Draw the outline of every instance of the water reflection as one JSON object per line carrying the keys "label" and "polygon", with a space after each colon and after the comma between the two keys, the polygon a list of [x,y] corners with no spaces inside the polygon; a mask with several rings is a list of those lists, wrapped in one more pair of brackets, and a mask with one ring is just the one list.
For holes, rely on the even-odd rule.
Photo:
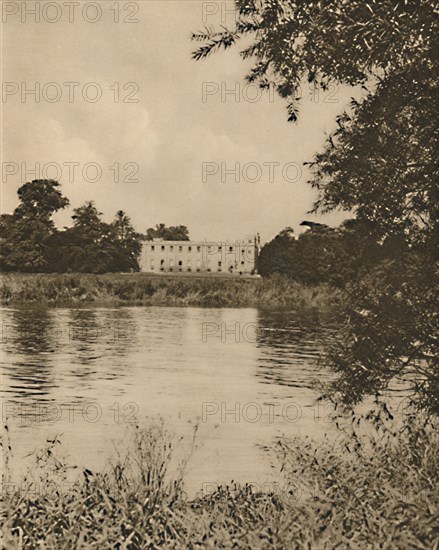
{"label": "water reflection", "polygon": [[[44,400],[49,401],[56,398],[57,390],[68,382],[79,389],[91,388],[94,380],[117,380],[123,378],[124,374],[120,359],[130,354],[131,350],[140,344],[137,336],[139,325],[129,309],[111,309],[107,310],[79,309],[63,310],[44,308],[32,308],[28,309],[3,309],[2,342],[4,358],[3,371],[7,383],[3,385],[9,399]],[[76,392],[75,398],[81,399],[81,392]]]}
{"label": "water reflection", "polygon": [[329,373],[321,366],[321,361],[324,354],[324,342],[330,339],[335,329],[335,320],[332,313],[312,310],[307,312],[300,311],[292,312],[266,311],[258,312],[258,317],[256,335],[257,345],[260,351],[258,376],[266,383],[309,389],[315,386],[316,381],[324,381],[329,377]]}
{"label": "water reflection", "polygon": [[24,397],[31,399],[49,400],[51,393],[56,387],[53,369],[54,354],[58,347],[58,328],[55,317],[51,310],[26,310],[9,310],[7,316],[3,316],[2,331],[2,340],[4,364],[3,368],[9,379],[7,384],[3,383],[3,391],[8,392],[8,399]]}
{"label": "water reflection", "polygon": [[[97,464],[113,452],[113,442],[126,432],[131,423],[159,414],[178,435],[191,437],[194,422],[200,422],[198,434],[199,449],[193,459],[189,477],[196,488],[203,482],[249,481],[266,482],[269,466],[263,462],[258,447],[280,433],[317,435],[328,427],[316,422],[314,382],[329,376],[319,360],[324,334],[331,329],[331,319],[321,312],[270,312],[253,309],[227,309],[136,307],[105,309],[3,309],[3,392],[13,439],[17,426],[22,437],[13,442],[21,457],[55,433],[64,433],[63,445],[76,463]],[[26,415],[18,414],[25,405]]]}

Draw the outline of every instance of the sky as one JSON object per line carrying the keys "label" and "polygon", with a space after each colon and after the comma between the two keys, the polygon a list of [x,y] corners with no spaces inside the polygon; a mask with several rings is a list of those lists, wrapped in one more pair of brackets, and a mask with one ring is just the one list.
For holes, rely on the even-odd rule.
{"label": "sky", "polygon": [[18,203],[16,191],[24,182],[41,177],[60,179],[62,193],[70,199],[70,207],[54,215],[58,227],[70,226],[73,209],[92,199],[107,222],[122,208],[130,217],[136,229],[142,232],[155,224],[186,225],[193,240],[236,240],[260,232],[262,243],[273,238],[280,230],[289,225],[299,234],[301,221],[305,219],[336,225],[348,216],[344,213],[333,213],[324,217],[307,214],[317,195],[306,182],[310,175],[302,164],[322,149],[326,136],[335,129],[335,118],[348,104],[356,90],[335,86],[327,92],[311,93],[305,85],[297,124],[288,123],[285,102],[272,93],[264,94],[243,79],[251,64],[242,60],[236,47],[196,62],[190,56],[196,44],[190,41],[190,34],[208,25],[233,24],[233,3],[192,0],[86,1],[72,2],[27,2],[28,13],[22,2],[2,2],[2,179],[1,212],[11,212]]}

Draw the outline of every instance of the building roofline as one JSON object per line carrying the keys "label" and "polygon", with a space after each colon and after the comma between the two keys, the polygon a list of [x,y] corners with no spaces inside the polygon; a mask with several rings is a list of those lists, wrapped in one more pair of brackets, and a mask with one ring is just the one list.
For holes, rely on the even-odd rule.
{"label": "building roofline", "polygon": [[254,242],[250,243],[246,240],[241,240],[229,241],[225,240],[211,241],[195,241],[189,240],[191,241],[160,240],[162,239],[152,240],[142,239],[142,243],[154,245],[154,244],[165,245],[185,245],[190,246],[213,245],[236,245],[237,243],[241,245],[244,244],[254,244]]}

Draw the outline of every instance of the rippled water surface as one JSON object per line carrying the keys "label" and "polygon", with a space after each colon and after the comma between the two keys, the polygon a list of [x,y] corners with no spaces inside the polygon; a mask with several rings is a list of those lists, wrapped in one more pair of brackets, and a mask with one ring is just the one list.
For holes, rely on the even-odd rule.
{"label": "rippled water surface", "polygon": [[184,436],[180,452],[187,452],[194,425],[199,424],[195,450],[188,468],[187,483],[192,489],[209,482],[249,481],[262,484],[270,475],[270,464],[260,447],[280,434],[321,436],[329,427],[327,410],[316,408],[314,383],[328,380],[329,374],[320,361],[323,339],[330,337],[333,329],[328,319],[319,312],[270,312],[253,309],[227,309],[136,307],[132,308],[54,309],[2,309],[3,374],[2,379],[3,420],[9,427],[15,464],[25,464],[24,456],[53,435],[62,433],[62,449],[71,462],[90,467],[100,467],[113,452],[115,443],[126,437],[134,422],[144,423],[146,417],[162,416],[171,430],[178,436]]}

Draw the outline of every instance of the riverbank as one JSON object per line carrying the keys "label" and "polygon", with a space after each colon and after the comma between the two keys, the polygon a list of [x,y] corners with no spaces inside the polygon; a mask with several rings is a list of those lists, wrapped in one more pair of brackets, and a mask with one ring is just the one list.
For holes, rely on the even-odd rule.
{"label": "riverbank", "polygon": [[[269,450],[284,481],[265,490],[251,485],[214,487],[208,482],[195,499],[188,499],[184,491],[184,471],[190,457],[171,469],[175,441],[166,431],[162,423],[134,430],[132,446],[119,448],[117,456],[105,472],[81,471],[75,484],[65,481],[71,469],[60,457],[60,443],[56,438],[34,454],[35,464],[18,484],[7,478],[7,465],[4,472],[7,483],[3,492],[2,543],[6,548],[124,548],[128,550],[163,548],[184,549],[206,548],[307,549],[437,548],[439,543],[439,471],[437,463],[439,444],[437,425],[413,417],[402,431],[386,427],[374,416],[368,430],[361,431],[366,419],[350,418],[351,431],[319,446],[308,439],[280,439]],[[5,435],[5,450],[8,455],[8,441]]]}
{"label": "riverbank", "polygon": [[321,308],[339,306],[343,303],[343,293],[338,289],[325,285],[308,286],[294,282],[284,277],[274,277],[265,279],[253,278],[176,277],[156,276],[141,273],[133,274],[106,274],[102,275],[82,274],[34,274],[13,273],[0,275],[0,302],[4,305],[18,305],[32,303],[57,306],[76,307],[83,305],[111,306],[134,305],[213,307],[233,307],[286,308],[316,307]]}

